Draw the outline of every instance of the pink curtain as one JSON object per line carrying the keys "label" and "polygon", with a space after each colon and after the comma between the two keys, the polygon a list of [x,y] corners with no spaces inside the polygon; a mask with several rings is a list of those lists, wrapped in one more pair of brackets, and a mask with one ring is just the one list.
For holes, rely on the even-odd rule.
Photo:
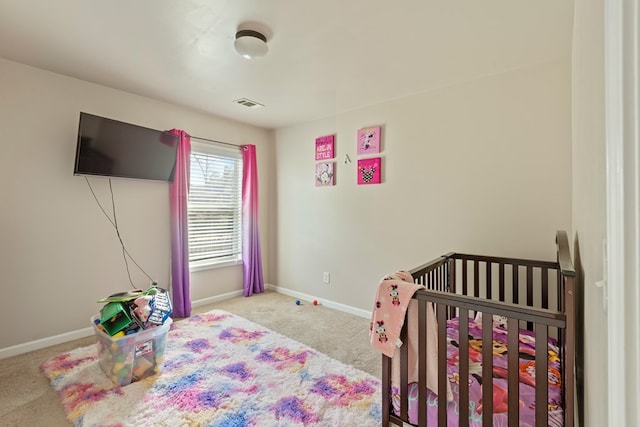
{"label": "pink curtain", "polygon": [[243,167],[242,192],[242,229],[243,245],[242,249],[244,280],[244,296],[247,297],[257,293],[264,292],[264,288],[261,255],[258,220],[258,185],[255,145],[242,145]]}
{"label": "pink curtain", "polygon": [[187,205],[189,185],[191,144],[190,137],[185,131],[172,129],[171,133],[180,137],[173,183],[172,181],[169,186],[171,237],[171,290],[173,309],[172,317],[179,318],[189,317],[191,312],[188,243],[188,220]]}

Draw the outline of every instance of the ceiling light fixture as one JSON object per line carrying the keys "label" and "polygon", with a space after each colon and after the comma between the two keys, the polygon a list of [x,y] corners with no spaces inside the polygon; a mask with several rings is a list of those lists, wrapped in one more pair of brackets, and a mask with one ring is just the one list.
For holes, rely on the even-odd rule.
{"label": "ceiling light fixture", "polygon": [[252,59],[264,56],[268,51],[267,39],[262,33],[251,30],[241,30],[236,33],[236,36],[234,46],[237,52],[244,57],[248,59]]}

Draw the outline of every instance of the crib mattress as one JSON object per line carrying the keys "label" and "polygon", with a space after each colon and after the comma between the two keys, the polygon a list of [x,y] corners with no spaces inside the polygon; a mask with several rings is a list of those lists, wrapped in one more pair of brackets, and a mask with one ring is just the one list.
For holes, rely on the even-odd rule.
{"label": "crib mattress", "polygon": [[[535,336],[533,332],[521,330],[519,338],[519,368],[520,372],[519,393],[519,414],[521,427],[535,426]],[[507,367],[508,359],[507,330],[494,324],[493,333],[493,378],[488,380],[493,380],[493,418],[494,426],[507,425]],[[482,426],[482,350],[482,327],[480,319],[472,319],[469,323],[469,376],[467,380],[469,384],[469,426]],[[556,339],[548,338],[548,426],[563,426],[561,386],[561,370]],[[459,322],[457,318],[447,321],[447,372],[454,397],[453,401],[448,402],[447,409],[449,425],[458,425],[459,413],[458,407],[460,379],[458,369],[459,348],[458,343]],[[418,424],[418,390],[417,383],[413,383],[408,386],[409,402],[408,411],[409,423]],[[438,396],[427,389],[427,416],[429,425],[437,425],[437,413]],[[400,413],[399,389],[391,387],[393,409],[396,414]]]}

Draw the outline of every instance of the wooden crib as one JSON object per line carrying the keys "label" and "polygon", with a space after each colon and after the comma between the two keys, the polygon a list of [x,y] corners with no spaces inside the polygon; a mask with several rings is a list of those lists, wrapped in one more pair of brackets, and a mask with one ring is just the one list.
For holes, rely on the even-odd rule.
{"label": "wooden crib", "polygon": [[[576,279],[566,232],[558,231],[556,236],[557,254],[556,262],[552,262],[450,253],[410,271],[415,283],[424,285],[426,289],[417,291],[413,297],[418,306],[418,382],[408,384],[408,345],[402,345],[393,356],[400,359],[399,383],[392,389],[392,358],[382,355],[382,426],[402,424],[440,426],[507,425],[511,427],[530,425],[541,427],[551,425],[574,427],[575,356],[575,293]],[[426,355],[429,350],[425,336],[428,310],[434,310],[437,327],[437,356],[438,390],[428,390],[426,376],[427,368]],[[447,380],[456,391],[455,401],[436,398],[447,395]],[[408,320],[405,320],[400,339],[405,341]],[[558,399],[549,399],[554,390],[551,385],[557,386]],[[474,390],[477,400],[470,396],[470,390]],[[525,394],[532,401],[523,403]],[[535,371],[549,373],[535,376]],[[479,388],[480,398],[472,386]],[[528,410],[530,419],[524,419]],[[500,377],[502,386],[496,385]]]}

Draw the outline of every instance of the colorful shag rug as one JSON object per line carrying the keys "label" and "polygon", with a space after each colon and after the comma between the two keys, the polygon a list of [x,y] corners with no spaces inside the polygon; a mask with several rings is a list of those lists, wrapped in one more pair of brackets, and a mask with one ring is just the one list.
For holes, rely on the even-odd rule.
{"label": "colorful shag rug", "polygon": [[379,426],[381,422],[381,383],[376,377],[335,360],[300,343],[240,317],[221,310],[215,310],[173,323],[168,334],[163,366],[159,373],[122,387],[115,385],[103,372],[98,362],[98,345],[93,345],[62,354],[42,364],[41,368],[61,398],[68,419],[76,426],[199,426],[222,427],[303,426],[359,427]]}

